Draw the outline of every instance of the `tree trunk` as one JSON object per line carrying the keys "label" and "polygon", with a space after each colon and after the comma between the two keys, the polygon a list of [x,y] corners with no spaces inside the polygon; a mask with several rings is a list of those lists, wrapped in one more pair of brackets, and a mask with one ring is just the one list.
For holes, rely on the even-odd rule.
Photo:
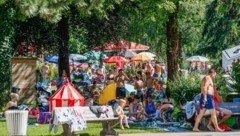
{"label": "tree trunk", "polygon": [[168,80],[172,81],[174,80],[174,76],[177,74],[178,68],[178,60],[180,47],[179,44],[179,33],[178,28],[179,28],[178,24],[178,20],[177,16],[178,12],[178,2],[176,2],[177,9],[176,9],[174,13],[169,14],[168,19],[167,26],[167,33],[166,31],[167,39],[167,53],[166,51],[167,57],[167,62],[168,76]]}
{"label": "tree trunk", "polygon": [[69,80],[70,80],[69,61],[69,53],[68,49],[69,33],[69,17],[62,17],[62,18],[58,23],[59,42],[59,49],[58,53],[59,57],[58,64],[59,75],[60,77],[63,71],[64,70],[65,70],[68,76]]}

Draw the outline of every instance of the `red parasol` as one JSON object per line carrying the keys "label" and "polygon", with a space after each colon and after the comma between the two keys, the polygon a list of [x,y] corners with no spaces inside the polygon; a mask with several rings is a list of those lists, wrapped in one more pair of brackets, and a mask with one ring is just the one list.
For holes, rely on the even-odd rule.
{"label": "red parasol", "polygon": [[95,47],[93,50],[100,51],[103,47],[104,49],[104,51],[107,52],[114,51],[118,51],[123,49],[135,51],[140,51],[149,50],[149,47],[145,45],[133,42],[126,41],[122,39],[118,42],[120,43],[111,42],[107,43],[102,46]]}
{"label": "red parasol", "polygon": [[88,63],[82,63],[76,66],[79,68],[87,68],[89,66]]}
{"label": "red parasol", "polygon": [[128,62],[128,60],[121,56],[113,56],[106,58],[104,61],[104,63],[117,63]]}

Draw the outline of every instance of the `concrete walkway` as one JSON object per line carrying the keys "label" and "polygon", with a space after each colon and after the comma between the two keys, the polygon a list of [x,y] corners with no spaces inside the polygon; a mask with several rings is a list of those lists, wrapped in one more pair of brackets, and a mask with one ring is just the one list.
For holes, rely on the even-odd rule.
{"label": "concrete walkway", "polygon": [[230,132],[179,132],[171,133],[167,132],[159,133],[148,133],[132,134],[122,134],[119,136],[240,136],[240,131],[232,131]]}

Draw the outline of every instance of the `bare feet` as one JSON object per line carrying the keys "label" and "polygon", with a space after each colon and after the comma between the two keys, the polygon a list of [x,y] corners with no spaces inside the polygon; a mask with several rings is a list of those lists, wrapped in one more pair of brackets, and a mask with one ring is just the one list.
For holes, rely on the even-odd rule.
{"label": "bare feet", "polygon": [[207,125],[207,128],[211,131],[215,131],[215,130],[211,125]]}
{"label": "bare feet", "polygon": [[125,128],[122,126],[119,127],[123,130]]}
{"label": "bare feet", "polygon": [[130,128],[129,125],[126,125],[126,128]]}
{"label": "bare feet", "polygon": [[191,131],[195,132],[199,132],[201,131],[197,128],[193,128],[193,130]]}
{"label": "bare feet", "polygon": [[216,132],[224,132],[225,130],[218,128],[217,127]]}

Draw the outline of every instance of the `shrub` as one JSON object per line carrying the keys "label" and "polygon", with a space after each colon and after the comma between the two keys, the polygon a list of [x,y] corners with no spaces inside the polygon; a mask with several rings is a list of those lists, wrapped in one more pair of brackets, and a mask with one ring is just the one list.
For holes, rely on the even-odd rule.
{"label": "shrub", "polygon": [[171,81],[167,84],[169,84],[169,88],[171,92],[171,96],[175,101],[177,105],[184,101],[184,94],[187,101],[189,101],[193,100],[193,97],[197,94],[201,92],[200,84],[201,80],[199,76],[193,75],[189,75],[189,76],[185,78],[183,77],[176,77],[174,81]]}
{"label": "shrub", "polygon": [[234,65],[233,63],[232,70],[232,75],[231,75],[233,79],[235,82],[234,86],[233,84],[234,89],[238,91],[240,94],[240,64],[239,63],[235,63]]}
{"label": "shrub", "polygon": [[[54,65],[50,63],[51,64],[48,64],[50,72],[49,75],[49,79],[51,80],[55,80],[57,78],[58,74],[58,70],[57,70],[55,66],[54,68]],[[41,73],[41,68],[44,64],[45,63],[41,63],[36,66],[36,70],[40,71]],[[43,78],[40,73],[40,76],[41,80],[40,80],[41,82]]]}
{"label": "shrub", "polygon": [[0,95],[0,99],[1,97],[0,102],[0,110],[1,112],[4,107],[5,109],[5,105],[9,102],[10,98],[10,91],[6,91],[8,90],[1,92]]}
{"label": "shrub", "polygon": [[128,68],[126,69],[125,70],[126,74],[127,74],[131,81],[133,81],[137,74],[138,69]]}
{"label": "shrub", "polygon": [[224,101],[225,100],[226,100],[228,93],[228,89],[226,85],[227,83],[225,78],[224,78],[222,73],[221,72],[217,72],[217,75],[215,79],[214,80],[215,85],[216,83],[217,89],[222,97]]}

